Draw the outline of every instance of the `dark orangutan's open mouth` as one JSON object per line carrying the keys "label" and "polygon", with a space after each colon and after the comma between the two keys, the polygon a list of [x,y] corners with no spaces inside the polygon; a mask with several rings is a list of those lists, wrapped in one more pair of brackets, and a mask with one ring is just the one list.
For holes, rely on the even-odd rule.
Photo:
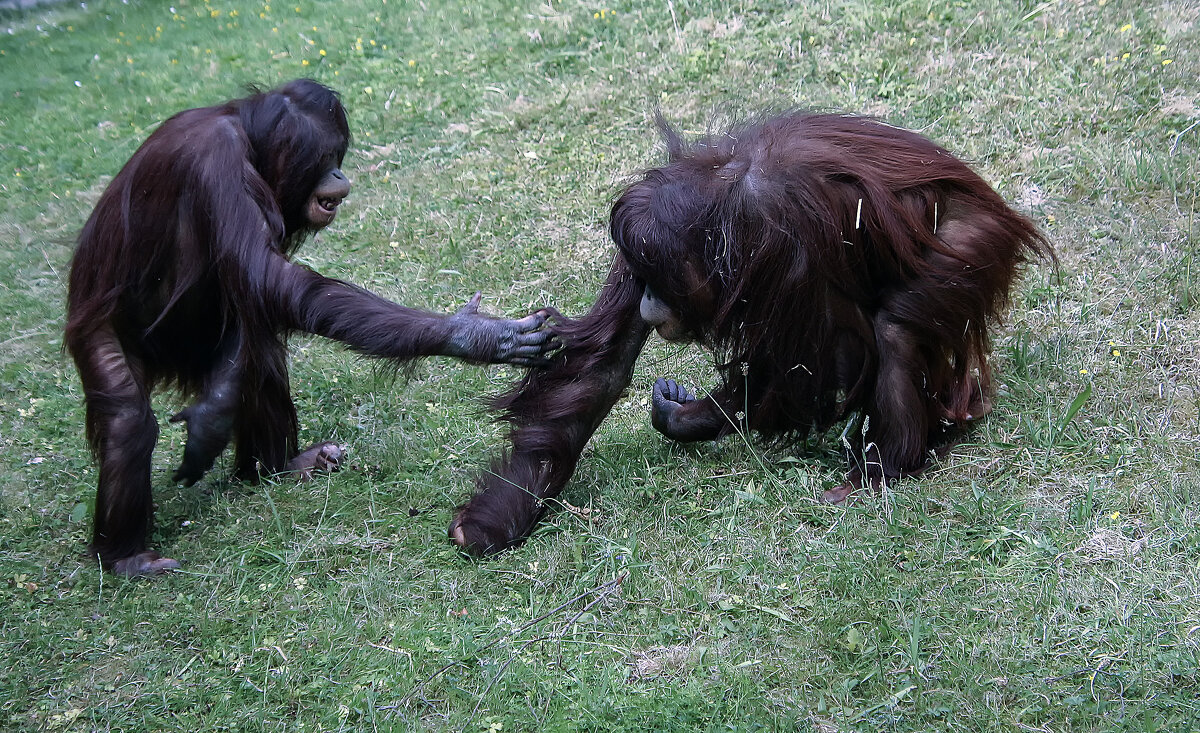
{"label": "dark orangutan's open mouth", "polygon": [[322,197],[318,196],[312,198],[309,203],[308,218],[311,225],[318,227],[325,227],[335,219],[338,208],[344,199],[339,197]]}

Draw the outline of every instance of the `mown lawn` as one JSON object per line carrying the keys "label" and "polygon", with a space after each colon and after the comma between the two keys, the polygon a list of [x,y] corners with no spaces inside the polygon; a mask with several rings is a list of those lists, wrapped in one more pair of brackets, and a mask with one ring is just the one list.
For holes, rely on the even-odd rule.
{"label": "mown lawn", "polygon": [[[421,730],[1188,731],[1200,726],[1200,240],[1197,217],[1200,135],[1200,4],[1192,0],[1065,0],[1046,2],[621,0],[608,7],[569,0],[197,2],[89,1],[0,14],[0,628],[0,728],[15,730]],[[480,288],[490,311],[516,315],[548,303],[575,314],[588,308],[612,257],[605,227],[610,200],[637,171],[662,161],[650,118],[656,107],[691,132],[766,110],[799,106],[870,113],[923,132],[965,158],[1052,237],[1062,264],[1029,268],[995,341],[1000,389],[994,414],[928,473],[853,508],[822,507],[815,499],[843,473],[836,434],[789,452],[738,440],[684,447],[663,441],[647,421],[649,387],[658,375],[705,387],[712,379],[704,353],[651,341],[627,396],[594,438],[558,511],[526,545],[485,562],[463,559],[444,539],[453,508],[469,496],[474,474],[503,441],[478,398],[506,387],[520,372],[430,359],[398,378],[319,339],[293,340],[293,378],[305,441],[334,438],[352,445],[349,470],[308,483],[232,484],[225,464],[191,489],[171,484],[183,431],[165,420],[182,405],[168,394],[155,403],[164,424],[154,465],[158,548],[183,562],[183,571],[148,582],[105,577],[84,555],[96,477],[83,439],[80,385],[60,343],[70,243],[107,181],[153,128],[174,111],[239,96],[247,82],[268,85],[307,75],[342,90],[355,136],[345,167],[357,186],[336,224],[301,249],[302,261],[413,306],[448,312]]]}

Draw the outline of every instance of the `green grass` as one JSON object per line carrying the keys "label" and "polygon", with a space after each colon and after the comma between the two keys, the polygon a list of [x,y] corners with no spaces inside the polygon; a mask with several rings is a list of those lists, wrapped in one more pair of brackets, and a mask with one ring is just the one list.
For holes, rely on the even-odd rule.
{"label": "green grass", "polygon": [[[563,0],[521,2],[154,2],[95,0],[0,16],[0,373],[0,730],[426,730],[1187,731],[1200,727],[1200,243],[1196,214],[1200,163],[1200,7],[1193,1],[1069,0],[1046,2],[620,0],[610,7]],[[192,489],[170,484],[183,434],[164,419],[180,406],[169,394],[155,403],[164,427],[154,465],[158,548],[184,562],[184,571],[146,583],[104,576],[83,556],[96,474],[84,445],[78,379],[60,349],[65,276],[72,239],[107,181],[148,133],[171,112],[240,95],[243,83],[270,84],[309,75],[342,90],[356,136],[345,166],[357,187],[338,222],[301,250],[304,262],[414,306],[447,312],[481,288],[492,311],[518,315],[546,303],[577,314],[590,304],[611,258],[605,231],[608,202],[633,173],[662,160],[649,119],[655,106],[693,132],[725,119],[796,105],[865,112],[920,130],[966,158],[1050,234],[1062,269],[1031,268],[995,341],[1000,390],[993,416],[928,473],[855,508],[829,508],[814,500],[842,474],[835,435],[788,453],[737,440],[686,447],[663,442],[647,423],[649,385],[657,375],[710,385],[705,355],[653,343],[639,364],[633,387],[595,437],[563,499],[590,512],[559,511],[523,547],[482,563],[460,558],[443,537],[454,507],[470,495],[472,476],[503,441],[477,399],[508,384],[518,372],[431,359],[398,381],[321,340],[295,339],[293,377],[305,440],[333,438],[352,444],[350,469],[308,484],[241,485],[224,480],[227,462]]]}

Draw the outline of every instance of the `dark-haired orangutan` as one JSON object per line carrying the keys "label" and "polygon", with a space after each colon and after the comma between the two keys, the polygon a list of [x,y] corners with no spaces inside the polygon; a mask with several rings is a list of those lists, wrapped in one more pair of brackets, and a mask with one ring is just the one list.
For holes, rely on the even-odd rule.
{"label": "dark-haired orangutan", "polygon": [[652,327],[670,341],[698,340],[713,350],[721,382],[700,400],[671,380],[659,379],[652,389],[652,425],[666,436],[681,441],[711,440],[741,429],[784,440],[823,430],[856,412],[848,480],[823,498],[838,503],[853,492],[923,470],[931,449],[990,410],[989,325],[1001,315],[1020,266],[1031,255],[1053,256],[1049,245],[1031,222],[1013,211],[979,176],[945,150],[917,134],[857,116],[792,113],[688,143],[660,121],[670,159],[624,191],[612,208],[610,230],[618,251],[604,288],[588,315],[553,327],[565,345],[548,370],[530,373],[514,390],[495,400],[511,427],[509,451],[478,479],[476,495],[459,510],[448,531],[454,544],[478,553],[499,551],[526,536],[544,509],[544,500],[562,491],[588,439],[631,379],[632,367]]}
{"label": "dark-haired orangutan", "polygon": [[186,423],[188,436],[176,480],[195,483],[234,437],[236,475],[246,479],[287,470],[303,475],[339,464],[343,450],[333,442],[298,450],[297,414],[290,396],[286,350],[288,333],[307,332],[338,340],[360,353],[400,361],[427,355],[447,355],[478,362],[541,364],[555,343],[542,311],[519,320],[494,319],[478,313],[479,294],[449,316],[402,307],[352,285],[323,276],[288,259],[304,238],[332,222],[351,185],[339,168],[350,143],[346,113],[336,93],[314,81],[302,80],[215,106],[184,111],[167,120],[146,141],[111,182],[79,236],[70,274],[65,344],[76,363],[83,383],[88,440],[100,466],[91,549],[106,569],[124,575],[154,574],[179,565],[146,548],[152,518],[151,453],[159,432],[149,397],[156,386],[173,385],[197,400],[172,419]]}

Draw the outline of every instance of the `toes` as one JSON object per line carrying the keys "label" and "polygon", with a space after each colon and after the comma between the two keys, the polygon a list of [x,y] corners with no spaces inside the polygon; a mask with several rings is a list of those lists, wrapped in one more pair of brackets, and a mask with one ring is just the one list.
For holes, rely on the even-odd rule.
{"label": "toes", "polygon": [[854,489],[845,485],[841,485],[823,492],[820,499],[821,503],[833,505],[838,505],[843,503]]}
{"label": "toes", "polygon": [[314,468],[318,470],[333,471],[338,470],[347,452],[347,447],[344,445],[339,445],[335,443],[326,443],[321,446],[314,461]]}
{"label": "toes", "polygon": [[180,568],[180,563],[174,559],[161,557],[156,552],[148,551],[114,562],[111,570],[115,574],[130,577],[150,576],[162,574],[170,570],[174,570]]}
{"label": "toes", "polygon": [[329,441],[315,444],[305,449],[291,460],[285,468],[285,472],[294,473],[299,481],[306,481],[312,478],[313,472],[332,472],[338,470],[348,451],[348,446]]}
{"label": "toes", "polygon": [[146,565],[146,574],[156,575],[164,573],[171,570],[179,569],[181,566],[179,562],[173,559],[160,557],[152,561]]}
{"label": "toes", "polygon": [[865,496],[865,492],[870,490],[865,489],[852,480],[848,480],[837,487],[824,491],[820,499],[821,503],[832,505],[851,505],[856,503]]}

